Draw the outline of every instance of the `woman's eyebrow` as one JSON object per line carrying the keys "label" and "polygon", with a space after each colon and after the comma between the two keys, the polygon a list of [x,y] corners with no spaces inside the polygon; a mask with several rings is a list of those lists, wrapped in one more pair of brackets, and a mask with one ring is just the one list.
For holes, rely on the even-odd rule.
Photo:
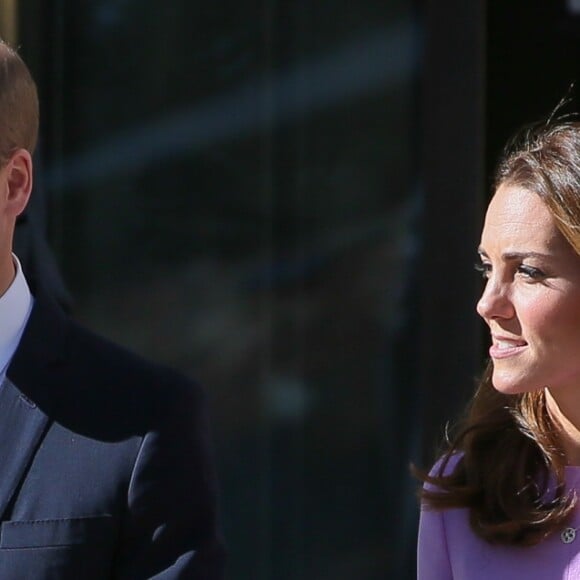
{"label": "woman's eyebrow", "polygon": [[[539,252],[531,251],[509,251],[503,253],[501,257],[506,261],[520,260],[528,258],[535,258],[544,259],[553,257],[552,255]],[[488,256],[483,248],[479,247],[478,252],[479,255],[487,258]]]}

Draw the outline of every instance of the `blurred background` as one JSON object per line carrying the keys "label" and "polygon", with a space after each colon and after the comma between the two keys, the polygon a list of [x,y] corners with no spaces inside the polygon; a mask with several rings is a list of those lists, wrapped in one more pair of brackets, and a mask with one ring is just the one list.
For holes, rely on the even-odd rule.
{"label": "blurred background", "polygon": [[472,310],[480,287],[473,265],[492,166],[505,140],[519,125],[548,115],[578,75],[580,48],[580,2],[546,1],[292,0],[164,0],[0,0],[0,33],[19,48],[40,86],[42,126],[33,203],[18,229],[18,249],[30,277],[47,286],[84,324],[142,354],[177,368],[205,384],[210,396],[221,489],[223,527],[229,549],[229,578],[236,580],[410,580],[415,577],[416,486],[407,469],[412,460],[425,467],[432,461],[445,421],[456,416],[472,389],[483,360],[485,335]]}

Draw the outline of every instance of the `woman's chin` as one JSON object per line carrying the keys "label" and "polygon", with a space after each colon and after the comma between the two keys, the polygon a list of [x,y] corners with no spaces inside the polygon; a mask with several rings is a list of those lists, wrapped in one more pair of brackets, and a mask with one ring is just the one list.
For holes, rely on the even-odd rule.
{"label": "woman's chin", "polygon": [[506,395],[517,395],[522,393],[535,391],[539,389],[529,385],[531,385],[530,381],[525,381],[519,377],[507,376],[502,373],[496,373],[494,372],[492,376],[492,386],[499,392]]}

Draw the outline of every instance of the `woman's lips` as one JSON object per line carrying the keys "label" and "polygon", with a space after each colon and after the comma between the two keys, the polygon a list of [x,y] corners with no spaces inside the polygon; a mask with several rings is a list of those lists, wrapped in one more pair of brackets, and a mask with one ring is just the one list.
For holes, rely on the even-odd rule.
{"label": "woman's lips", "polygon": [[527,343],[522,340],[516,340],[497,337],[493,337],[493,343],[489,350],[490,358],[497,359],[508,358],[520,354],[527,347]]}

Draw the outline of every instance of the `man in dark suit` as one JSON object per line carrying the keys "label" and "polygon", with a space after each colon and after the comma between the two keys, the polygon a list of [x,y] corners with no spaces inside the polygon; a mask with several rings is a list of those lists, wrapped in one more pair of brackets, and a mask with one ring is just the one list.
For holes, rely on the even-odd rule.
{"label": "man in dark suit", "polygon": [[2,43],[0,47],[0,580],[184,579],[215,580],[223,578],[223,551],[216,519],[216,490],[203,393],[195,384],[177,373],[145,361],[80,327],[40,291],[33,296],[12,248],[16,221],[26,207],[32,187],[32,155],[37,139],[38,111],[36,88],[26,66],[12,48]]}

